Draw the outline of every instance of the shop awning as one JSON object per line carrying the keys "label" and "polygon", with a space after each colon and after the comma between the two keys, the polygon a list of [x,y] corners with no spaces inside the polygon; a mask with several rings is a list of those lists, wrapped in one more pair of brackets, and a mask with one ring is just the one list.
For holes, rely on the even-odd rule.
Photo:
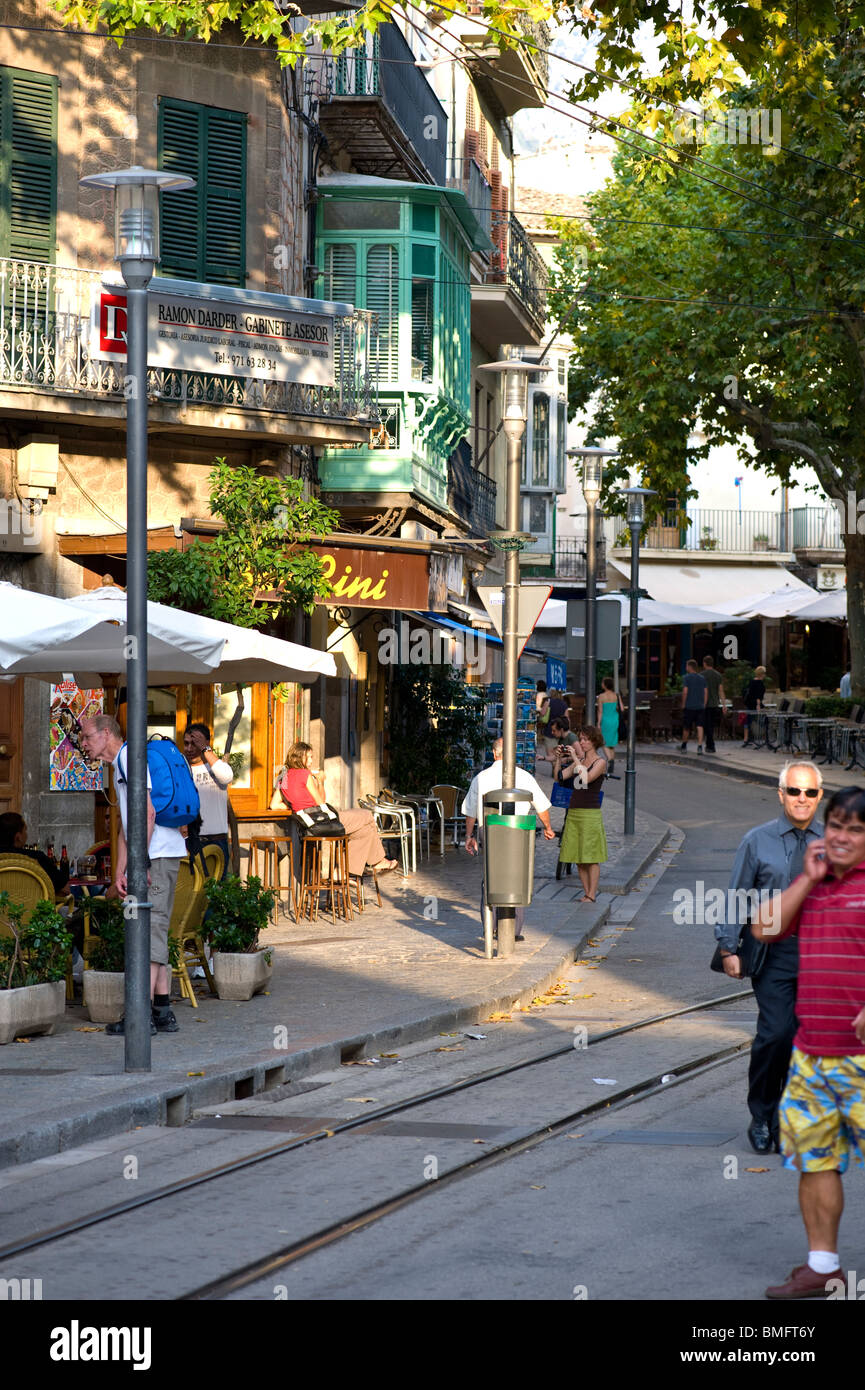
{"label": "shop awning", "polygon": [[[641,554],[639,573],[639,586],[650,598],[659,602],[707,608],[723,607],[726,613],[733,611],[729,606],[731,600],[756,598],[784,590],[791,590],[809,595],[815,592],[780,564],[757,564],[739,565],[695,560],[671,561],[655,561]],[[607,559],[608,568],[630,580],[630,562],[623,559]]]}
{"label": "shop awning", "polygon": [[[846,593],[823,595],[809,586],[805,590],[785,589],[766,594],[753,594],[746,598],[728,599],[712,606],[719,612],[740,614],[745,617],[781,618],[790,616],[819,618],[846,617]],[[815,607],[822,611],[814,612]]]}
{"label": "shop awning", "polygon": [[481,637],[492,645],[502,646],[502,640],[492,632],[478,629],[466,625],[439,613],[429,612],[419,612],[417,616],[429,623],[440,626],[449,630],[455,630],[469,635],[475,639]]}

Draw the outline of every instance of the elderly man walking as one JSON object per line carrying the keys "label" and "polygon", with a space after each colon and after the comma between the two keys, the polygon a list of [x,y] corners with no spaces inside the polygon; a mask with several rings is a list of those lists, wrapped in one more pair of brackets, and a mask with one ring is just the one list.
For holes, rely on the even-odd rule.
{"label": "elderly man walking", "polygon": [[[188,850],[180,830],[156,824],[156,815],[150,796],[151,778],[148,770],[147,823],[151,912],[150,923],[151,997],[152,1001],[151,1034],[178,1032],[178,1024],[170,1005],[170,969],[168,947],[168,936],[179,867]],[[127,747],[118,724],[111,716],[99,715],[92,719],[81,721],[80,741],[88,757],[112,764],[115,770],[115,785],[122,827],[118,840],[114,885],[122,898],[127,895]],[[124,1035],[125,1019],[106,1025],[106,1034]]]}
{"label": "elderly man walking", "polygon": [[843,1204],[842,1174],[847,1170],[851,1151],[858,1165],[865,1165],[865,788],[849,787],[835,793],[827,805],[824,836],[807,846],[802,872],[781,896],[780,909],[763,908],[752,925],[751,932],[759,942],[798,937],[800,958],[796,1032],[788,1077],[780,1106],[780,1136],[784,1167],[799,1171],[799,1201],[808,1241],[808,1262],[793,1269],[786,1283],[766,1289],[767,1298],[779,1300],[845,1295],[845,1286],[838,1253],[838,1237]]}
{"label": "elderly man walking", "polygon": [[[820,832],[812,826],[822,795],[822,774],[814,762],[788,762],[780,772],[778,793],[782,815],[749,831],[739,845],[731,876],[728,897],[738,907],[715,930],[726,974],[735,979],[750,974],[759,1011],[749,1068],[748,1106],[752,1117],[747,1134],[754,1152],[765,1153],[778,1146],[778,1105],[785,1082],[796,1025],[796,986],[798,967],[798,945],[794,936],[760,949],[747,931],[749,915],[742,906],[742,899],[754,889],[764,897],[785,889],[801,871],[808,843],[817,839]],[[739,937],[744,932],[741,956],[739,952]]]}
{"label": "elderly man walking", "polygon": [[[486,792],[501,789],[503,785],[503,740],[499,738],[493,742],[493,764],[474,776],[461,809],[466,819],[466,833],[465,850],[472,855],[478,853],[478,839],[475,835],[475,828],[479,819],[483,817],[483,798]],[[551,826],[549,813],[551,804],[534,777],[522,768],[517,768],[515,780],[517,789],[524,789],[531,794],[526,798],[515,803],[517,814],[527,814],[533,806],[542,824],[546,840],[555,839],[555,832]],[[517,906],[516,910],[515,937],[518,941],[523,939],[522,928],[524,924],[525,908]],[[481,886],[481,919],[483,923],[486,901],[485,884]],[[497,909],[493,909],[494,924],[497,924]]]}

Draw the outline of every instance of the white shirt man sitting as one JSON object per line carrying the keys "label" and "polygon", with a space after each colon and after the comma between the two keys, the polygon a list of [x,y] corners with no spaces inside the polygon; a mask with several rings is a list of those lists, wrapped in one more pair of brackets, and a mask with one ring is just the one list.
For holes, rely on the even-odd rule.
{"label": "white shirt man sitting", "polygon": [[[483,815],[483,796],[489,791],[501,789],[503,785],[503,769],[502,764],[503,742],[500,737],[493,742],[493,764],[474,776],[461,809],[466,819],[466,851],[473,856],[478,850],[478,839],[475,835],[475,827]],[[515,814],[528,814],[533,808],[542,823],[545,839],[550,840],[555,838],[555,832],[551,826],[549,814],[551,803],[533,776],[522,768],[516,768],[515,784],[518,789],[525,789],[529,794],[527,798],[515,802]],[[516,940],[523,940],[522,931],[526,908],[517,906],[516,911]],[[486,901],[484,884],[482,884],[481,901],[481,919],[483,923]],[[493,909],[494,926],[497,924],[497,910]]]}

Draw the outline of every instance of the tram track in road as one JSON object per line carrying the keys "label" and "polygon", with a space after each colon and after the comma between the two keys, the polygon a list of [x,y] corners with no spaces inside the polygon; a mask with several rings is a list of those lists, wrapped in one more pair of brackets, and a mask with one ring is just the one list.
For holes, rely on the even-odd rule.
{"label": "tram track in road", "polygon": [[[540,1054],[492,1067],[450,1083],[442,1085],[312,1131],[183,1178],[8,1243],[0,1249],[0,1262],[64,1239],[97,1226],[316,1144],[434,1103],[468,1090],[568,1056],[576,1049],[573,1041]],[[288,1263],[374,1220],[431,1189],[529,1148],[566,1127],[603,1111],[607,1113],[655,1094],[661,1087],[661,1071],[570,1115],[543,1125],[453,1169],[437,1180],[378,1204],[308,1239],[267,1257]],[[626,1023],[586,1039],[587,1048],[696,1013],[705,1012],[752,997],[753,990],[743,990]],[[676,1080],[663,1086],[663,1090],[732,1059],[751,1043],[743,1042],[674,1066]],[[209,1292],[210,1284],[181,1297],[191,1299],[220,1296]],[[245,1274],[245,1268],[212,1284],[216,1288]]]}

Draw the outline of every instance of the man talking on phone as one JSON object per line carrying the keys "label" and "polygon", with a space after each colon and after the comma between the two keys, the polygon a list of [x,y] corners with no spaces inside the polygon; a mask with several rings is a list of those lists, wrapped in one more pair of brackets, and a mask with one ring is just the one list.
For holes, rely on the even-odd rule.
{"label": "man talking on phone", "polygon": [[[727,901],[735,901],[737,910],[715,928],[725,973],[735,980],[750,974],[759,1012],[750,1058],[748,1104],[751,1117],[747,1139],[756,1153],[766,1153],[778,1148],[778,1106],[786,1078],[796,1023],[796,987],[798,968],[798,946],[795,936],[760,947],[749,934],[747,917],[740,905],[746,893],[757,889],[765,901],[775,892],[785,890],[801,871],[807,846],[820,835],[812,825],[822,797],[822,772],[812,761],[789,762],[780,771],[778,792],[782,815],[749,831],[739,845],[731,876]],[[741,953],[738,940],[743,932]]]}

